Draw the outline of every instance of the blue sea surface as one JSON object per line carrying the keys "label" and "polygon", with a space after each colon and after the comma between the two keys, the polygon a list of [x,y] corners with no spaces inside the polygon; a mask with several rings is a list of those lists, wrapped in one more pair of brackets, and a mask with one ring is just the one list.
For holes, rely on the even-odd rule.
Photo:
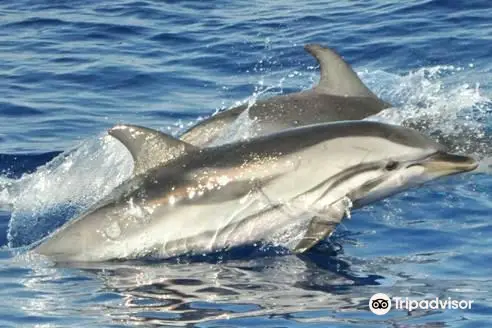
{"label": "blue sea surface", "polygon": [[[492,145],[485,141],[492,131],[492,4],[489,0],[473,1],[412,0],[408,1],[241,1],[110,1],[20,1],[0,1],[0,245],[0,327],[114,327],[133,326],[244,327],[492,327]],[[296,256],[279,247],[249,246],[210,255],[158,261],[138,261],[79,266],[54,265],[26,251],[28,247],[111,192],[132,171],[132,159],[124,147],[105,133],[118,122],[143,125],[175,135],[213,113],[248,101],[311,88],[318,80],[318,65],[302,48],[306,43],[318,43],[337,49],[373,91],[396,106],[377,117],[397,125],[407,118],[427,118],[427,132],[453,138],[481,161],[477,172],[444,178],[352,212],[330,239],[304,255]],[[380,317],[368,311],[369,297],[378,292],[405,298],[474,300],[471,309],[394,310]]]}

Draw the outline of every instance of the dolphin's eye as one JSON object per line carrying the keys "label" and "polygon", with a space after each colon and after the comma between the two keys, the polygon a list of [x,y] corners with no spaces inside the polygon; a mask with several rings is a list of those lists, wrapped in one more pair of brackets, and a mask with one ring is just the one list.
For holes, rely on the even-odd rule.
{"label": "dolphin's eye", "polygon": [[395,161],[390,160],[390,162],[389,160],[385,167],[385,170],[390,171],[391,171],[397,168],[398,167],[398,163],[399,162]]}

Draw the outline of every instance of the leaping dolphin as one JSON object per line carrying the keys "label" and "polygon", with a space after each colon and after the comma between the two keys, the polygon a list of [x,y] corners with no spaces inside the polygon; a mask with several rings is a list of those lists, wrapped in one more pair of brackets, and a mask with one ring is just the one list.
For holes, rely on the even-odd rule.
{"label": "leaping dolphin", "polygon": [[[80,262],[138,258],[146,256],[170,257],[188,253],[204,253],[258,241],[276,241],[296,252],[304,252],[321,240],[329,236],[351,206],[356,208],[432,179],[475,169],[478,163],[470,157],[450,154],[443,147],[416,131],[398,126],[368,121],[346,121],[328,124],[317,124],[285,130],[273,134],[202,149],[156,131],[136,126],[120,125],[110,130],[109,134],[121,141],[131,152],[136,162],[136,175],[115,189],[112,194],[76,219],[67,223],[44,240],[33,251],[52,257],[57,262]],[[148,169],[146,165],[158,152],[166,154],[158,166]]]}
{"label": "leaping dolphin", "polygon": [[[360,120],[378,113],[383,109],[392,107],[390,104],[378,98],[360,79],[348,63],[333,50],[317,44],[307,44],[304,49],[318,60],[320,67],[320,80],[317,86],[309,90],[273,97],[263,100],[259,100],[249,108],[248,115],[250,119],[255,121],[255,135],[263,135],[291,127],[320,123],[347,120]],[[213,143],[249,106],[245,104],[219,113],[204,120],[192,127],[181,135],[181,140],[197,146],[204,146]]]}

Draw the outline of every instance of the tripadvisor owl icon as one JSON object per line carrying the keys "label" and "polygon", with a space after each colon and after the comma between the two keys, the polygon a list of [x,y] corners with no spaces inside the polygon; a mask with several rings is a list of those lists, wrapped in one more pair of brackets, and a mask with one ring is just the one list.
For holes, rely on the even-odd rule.
{"label": "tripadvisor owl icon", "polygon": [[371,311],[372,312],[377,315],[383,315],[389,312],[391,308],[391,301],[390,297],[383,293],[377,293],[372,296],[369,301],[369,307]]}

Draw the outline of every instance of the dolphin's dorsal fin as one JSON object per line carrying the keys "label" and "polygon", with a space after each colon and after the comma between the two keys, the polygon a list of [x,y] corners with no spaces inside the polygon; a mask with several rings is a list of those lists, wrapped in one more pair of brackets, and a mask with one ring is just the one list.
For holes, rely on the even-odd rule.
{"label": "dolphin's dorsal fin", "polygon": [[196,147],[159,131],[143,127],[132,125],[117,125],[108,131],[109,134],[117,139],[126,147],[133,157],[134,163],[134,167],[133,171],[134,175],[140,174],[152,168],[166,163],[192,150],[198,149]]}
{"label": "dolphin's dorsal fin", "polygon": [[303,48],[316,58],[320,66],[320,80],[318,85],[315,90],[325,93],[341,96],[372,97],[377,98],[363,83],[348,63],[339,55],[333,50],[322,46],[318,44],[308,44]]}

